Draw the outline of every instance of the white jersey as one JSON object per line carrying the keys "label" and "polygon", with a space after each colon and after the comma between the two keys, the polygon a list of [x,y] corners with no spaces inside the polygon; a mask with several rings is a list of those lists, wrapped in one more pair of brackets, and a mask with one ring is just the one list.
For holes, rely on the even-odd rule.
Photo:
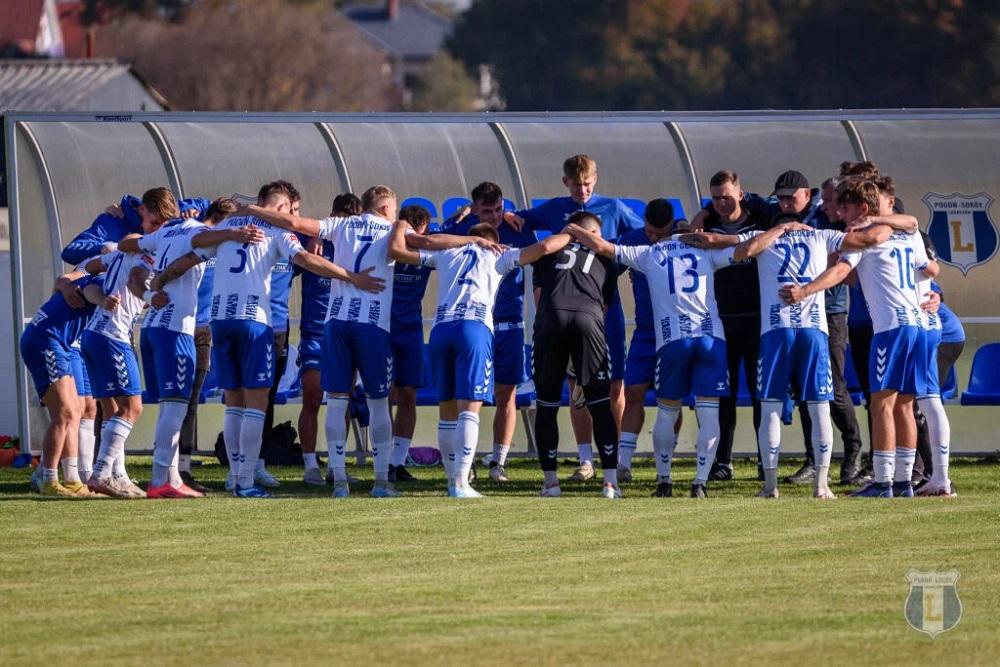
{"label": "white jersey", "polygon": [[860,252],[847,253],[841,259],[856,269],[869,309],[875,334],[904,326],[925,326],[916,287],[916,272],[925,269],[929,262],[924,245],[918,234],[909,234],[897,231],[884,243]]}
{"label": "white jersey", "polygon": [[395,262],[388,255],[389,244],[394,224],[372,213],[365,213],[359,216],[326,218],[320,221],[319,237],[334,243],[334,263],[351,271],[360,272],[369,267],[375,267],[370,276],[384,280],[388,288],[379,293],[366,292],[344,281],[336,280],[332,284],[326,319],[372,324],[386,331],[390,331],[390,322]]}
{"label": "white jersey", "polygon": [[[929,299],[928,294],[933,291],[932,283],[932,279],[925,274],[921,269],[916,272],[916,280],[917,300],[921,305],[926,303]],[[921,310],[921,314],[923,318],[923,326],[928,330],[942,330],[942,325],[941,320],[938,314]],[[913,243],[922,245],[926,255],[926,245],[923,240],[923,238],[919,233],[914,236],[920,237]]]}
{"label": "white jersey", "polygon": [[519,267],[520,249],[510,249],[499,255],[478,245],[472,244],[459,248],[437,251],[420,251],[420,261],[422,266],[438,269],[438,290],[435,324],[452,321],[469,320],[481,322],[493,331],[493,307],[500,284],[506,274]]}
{"label": "white jersey", "polygon": [[[163,291],[170,297],[170,302],[162,308],[148,308],[142,327],[161,328],[190,335],[194,334],[198,302],[197,298],[199,285],[205,270],[204,264],[199,264],[165,286]],[[175,260],[187,254],[193,250],[191,243],[192,237],[209,228],[202,223],[195,220],[185,220],[178,223],[162,227],[155,232],[142,237],[137,241],[140,249],[154,255],[156,272],[162,272]]]}
{"label": "white jersey", "polygon": [[130,344],[133,325],[146,305],[142,299],[132,294],[127,285],[131,271],[137,267],[142,267],[152,273],[154,264],[153,258],[145,253],[126,254],[116,250],[105,254],[97,258],[107,268],[103,285],[104,294],[118,296],[120,300],[117,307],[110,311],[98,305],[85,329],[124,343]]}
{"label": "white jersey", "polygon": [[[813,328],[828,333],[825,311],[825,292],[821,291],[808,297],[796,304],[787,304],[779,295],[780,288],[789,285],[803,285],[812,281],[827,269],[829,255],[840,252],[845,233],[834,230],[795,231],[784,234],[778,240],[756,257],[759,277],[761,312],[761,333],[788,328]],[[763,232],[752,231],[739,235],[742,242]]]}
{"label": "white jersey", "polygon": [[228,218],[215,227],[219,230],[253,225],[260,228],[265,234],[264,240],[258,244],[225,241],[214,248],[198,249],[198,254],[206,259],[212,256],[216,258],[211,306],[211,320],[251,320],[271,326],[270,291],[270,278],[273,267],[282,259],[290,259],[305,250],[294,234],[272,226],[259,218],[248,216],[244,217]]}
{"label": "white jersey", "polygon": [[718,250],[708,250],[692,247],[675,238],[661,241],[651,246],[616,246],[616,259],[619,263],[642,272],[648,280],[655,321],[657,349],[672,341],[707,336],[725,339],[715,298],[714,271],[732,265],[735,247]]}

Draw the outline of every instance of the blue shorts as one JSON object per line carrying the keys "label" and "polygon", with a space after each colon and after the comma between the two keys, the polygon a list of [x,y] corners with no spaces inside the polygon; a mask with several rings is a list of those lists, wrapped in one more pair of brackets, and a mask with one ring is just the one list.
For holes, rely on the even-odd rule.
{"label": "blue shorts", "polygon": [[424,386],[423,379],[423,351],[424,345],[422,325],[417,327],[403,328],[398,328],[392,331],[390,335],[393,360],[393,367],[395,372],[394,385],[401,387],[411,387],[418,388]]}
{"label": "blue shorts", "polygon": [[40,402],[50,386],[63,377],[69,376],[78,381],[73,365],[73,350],[55,337],[51,336],[47,331],[37,329],[30,325],[22,334],[20,341],[21,356],[32,378]]}
{"label": "blue shorts", "polygon": [[140,347],[145,383],[144,402],[153,403],[170,400],[187,402],[191,394],[196,366],[195,362],[196,356],[193,336],[159,327],[142,328],[140,336]]}
{"label": "blue shorts", "polygon": [[394,377],[394,366],[389,332],[371,324],[330,319],[325,325],[321,374],[321,383],[324,391],[341,394],[353,393],[355,372],[359,373],[368,398],[378,399],[387,397]]}
{"label": "blue shorts", "polygon": [[709,397],[729,395],[728,366],[726,344],[723,339],[707,336],[679,339],[665,344],[657,351],[657,362],[654,378],[657,398],[669,400],[681,400],[690,395]]}
{"label": "blue shorts", "polygon": [[297,362],[299,369],[300,377],[303,372],[313,370],[320,371],[322,362],[322,337],[303,336],[299,342]]}
{"label": "blue shorts", "polygon": [[942,334],[942,329],[925,329],[925,350],[926,358],[924,370],[925,374],[925,392],[917,397],[921,398],[928,397],[940,396],[941,389],[937,363],[938,355],[938,349],[941,342]]}
{"label": "blue shorts", "polygon": [[272,387],[276,356],[273,329],[269,326],[257,321],[245,320],[213,320],[211,324],[212,340],[212,365],[219,387],[224,390],[267,388]]}
{"label": "blue shorts", "polygon": [[657,363],[656,342],[655,332],[651,329],[637,329],[634,332],[629,346],[625,369],[624,381],[626,386],[637,385],[648,385],[653,384],[655,377],[655,371]]}
{"label": "blue shorts", "polygon": [[112,339],[89,330],[84,332],[81,338],[81,351],[91,383],[94,398],[103,398],[140,395],[142,393],[138,361],[131,344]]}
{"label": "blue shorts", "polygon": [[766,332],[762,337],[757,364],[757,398],[783,401],[788,398],[793,385],[799,390],[798,401],[833,401],[832,371],[830,363],[828,335],[816,328],[781,328]]}
{"label": "blue shorts", "polygon": [[436,323],[431,332],[429,350],[433,376],[439,401],[459,400],[488,401],[493,399],[493,336],[486,324],[471,320]]}
{"label": "blue shorts", "polygon": [[78,342],[75,346],[71,346],[70,350],[72,357],[73,372],[76,383],[77,394],[81,397],[92,397],[92,391],[88,373],[86,369]]}
{"label": "blue shorts", "polygon": [[525,352],[525,340],[523,323],[508,323],[496,323],[493,341],[494,379],[496,384],[509,385],[518,385],[527,381],[527,362]]}
{"label": "blue shorts", "polygon": [[605,337],[608,348],[611,367],[611,380],[623,380],[625,376],[626,360],[626,345],[625,322],[622,305],[618,303],[609,307],[605,316]]}
{"label": "blue shorts", "polygon": [[926,365],[928,357],[925,332],[921,327],[911,326],[904,326],[881,332],[875,333],[872,340],[869,361],[870,390],[873,394],[880,391],[893,390],[903,394],[923,396],[928,394]]}

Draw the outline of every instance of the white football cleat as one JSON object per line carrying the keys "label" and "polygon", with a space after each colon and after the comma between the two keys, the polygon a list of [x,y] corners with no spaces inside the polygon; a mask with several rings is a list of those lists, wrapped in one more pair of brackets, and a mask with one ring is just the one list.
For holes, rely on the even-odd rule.
{"label": "white football cleat", "polygon": [[759,498],[772,499],[776,499],[780,497],[780,494],[777,488],[771,489],[773,490],[761,489],[755,496]]}
{"label": "white football cleat", "polygon": [[495,482],[499,483],[508,482],[509,480],[505,472],[504,466],[500,465],[497,465],[489,468],[489,474],[491,479]]}
{"label": "white football cleat", "polygon": [[620,490],[617,486],[610,484],[604,484],[602,491],[602,497],[609,499],[618,499],[622,498],[622,494]]}
{"label": "white football cleat", "polygon": [[470,486],[454,487],[454,493],[452,497],[460,499],[468,499],[481,498],[484,496]]}
{"label": "white football cleat", "polygon": [[556,486],[547,487],[543,487],[540,493],[540,496],[543,497],[553,498],[561,496],[561,490],[560,486],[556,485]]}
{"label": "white football cleat", "polygon": [[254,485],[264,488],[278,488],[280,485],[280,481],[266,469],[259,469],[254,471]]}
{"label": "white football cleat", "polygon": [[820,489],[814,490],[813,496],[815,499],[830,500],[838,498],[829,488]]}
{"label": "white football cleat", "polygon": [[308,485],[315,486],[325,486],[326,482],[325,477],[318,467],[304,469],[303,482]]}

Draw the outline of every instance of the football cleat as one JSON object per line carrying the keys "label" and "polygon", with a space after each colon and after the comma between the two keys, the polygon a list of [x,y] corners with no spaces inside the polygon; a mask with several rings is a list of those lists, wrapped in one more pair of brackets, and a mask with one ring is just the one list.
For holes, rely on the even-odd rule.
{"label": "football cleat", "polygon": [[[159,486],[149,486],[147,490],[147,497],[151,499],[187,499],[197,497],[189,494],[194,492],[185,486],[177,487],[173,487],[169,483]],[[188,492],[184,492],[186,488]]]}
{"label": "football cleat", "polygon": [[776,499],[780,497],[780,494],[777,488],[775,488],[770,490],[766,489],[761,489],[755,496],[759,498],[772,499]]}
{"label": "football cleat", "polygon": [[622,494],[619,487],[609,483],[603,485],[602,492],[602,497],[608,499],[618,499],[622,498]]}
{"label": "football cleat", "polygon": [[617,467],[617,476],[619,483],[624,484],[631,483],[633,480],[633,474],[631,468],[625,467]]}
{"label": "football cleat", "polygon": [[957,493],[951,483],[940,484],[929,481],[914,492],[918,497],[957,497]]}
{"label": "football cleat", "polygon": [[334,489],[332,495],[333,498],[348,498],[350,494],[349,482],[343,481],[345,482],[334,482]]}
{"label": "football cleat", "polygon": [[791,475],[785,478],[785,481],[792,484],[799,484],[799,485],[812,483],[815,479],[816,475],[816,471],[814,467],[807,462],[800,467],[800,469]]}
{"label": "football cleat", "polygon": [[877,482],[871,482],[857,491],[851,493],[848,497],[856,497],[861,498],[865,497],[882,498],[893,498],[893,492],[892,485],[888,482],[881,483]]}
{"label": "football cleat", "polygon": [[34,493],[41,493],[42,475],[40,465],[33,470],[30,479],[30,490]]}
{"label": "football cleat", "polygon": [[389,481],[394,482],[410,482],[417,481],[417,478],[412,475],[407,469],[405,465],[393,466],[390,465],[389,474]]}
{"label": "football cleat", "polygon": [[574,472],[566,481],[579,482],[584,482],[593,479],[595,475],[594,469],[592,464],[586,464],[578,467]]}
{"label": "football cleat", "polygon": [[489,468],[489,473],[490,477],[494,482],[501,483],[507,482],[510,480],[506,475],[504,466],[500,465],[496,465]]}
{"label": "football cleat", "polygon": [[304,470],[303,478],[303,482],[308,485],[315,486],[326,486],[326,480],[323,474],[317,466],[312,468],[308,468]]}
{"label": "football cleat", "polygon": [[561,488],[557,485],[555,486],[547,487],[543,487],[540,493],[540,497],[555,498],[561,496]]}
{"label": "football cleat", "polygon": [[374,498],[389,498],[400,497],[404,494],[390,485],[386,484],[387,485],[377,485],[372,488],[371,495]]}
{"label": "football cleat", "polygon": [[68,489],[57,481],[42,481],[40,485],[40,494],[45,497],[64,498],[80,498],[74,492]]}
{"label": "football cleat", "polygon": [[672,497],[672,482],[664,482],[662,481],[657,484],[655,491],[650,495],[653,497]]}
{"label": "football cleat", "polygon": [[254,486],[268,489],[280,487],[280,481],[272,474],[264,468],[255,470],[254,475]]}
{"label": "football cleat", "polygon": [[210,490],[195,479],[189,471],[180,471],[180,476],[182,483],[190,489],[198,493],[202,496],[206,495]]}
{"label": "football cleat", "polygon": [[272,498],[272,495],[265,489],[255,485],[248,488],[242,488],[238,484],[234,487],[233,496],[239,498],[267,499]]}
{"label": "football cleat", "polygon": [[133,497],[111,478],[105,478],[103,479],[92,476],[88,481],[87,485],[89,490],[95,493],[116,498],[128,498]]}
{"label": "football cleat", "polygon": [[721,464],[717,463],[713,465],[708,478],[711,481],[731,481],[733,478],[733,466],[729,464]]}
{"label": "football cleat", "polygon": [[118,485],[129,498],[146,498],[146,492],[127,476],[122,477],[112,477],[112,484]]}
{"label": "football cleat", "polygon": [[707,498],[707,487],[703,484],[693,483],[691,487],[690,494],[691,498],[703,499]]}
{"label": "football cleat", "polygon": [[464,486],[462,487],[454,487],[454,491],[452,497],[460,499],[470,499],[481,498],[484,496],[470,486]]}
{"label": "football cleat", "polygon": [[902,481],[892,483],[892,497],[897,498],[914,498],[914,493],[912,483],[909,481]]}
{"label": "football cleat", "polygon": [[813,496],[815,499],[830,500],[838,498],[828,487],[823,489],[818,489],[814,490]]}
{"label": "football cleat", "polygon": [[91,498],[104,497],[91,491],[84,482],[67,482],[63,484],[63,487],[70,491],[76,496],[82,498]]}

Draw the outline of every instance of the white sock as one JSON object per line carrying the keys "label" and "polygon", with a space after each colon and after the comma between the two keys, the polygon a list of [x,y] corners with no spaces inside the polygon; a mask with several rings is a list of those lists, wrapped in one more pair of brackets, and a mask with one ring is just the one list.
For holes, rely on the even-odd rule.
{"label": "white sock", "polygon": [[911,481],[916,455],[916,448],[910,449],[897,446],[895,453],[895,467],[893,479],[894,482],[905,482],[909,483]]}
{"label": "white sock", "polygon": [[115,453],[115,458],[113,464],[112,476],[116,478],[129,477],[125,465],[125,449],[123,445],[122,448]]}
{"label": "white sock", "polygon": [[234,480],[238,475],[240,452],[239,448],[240,434],[242,426],[243,408],[235,407],[227,407],[224,412],[223,427],[224,442],[229,462],[229,477]]}
{"label": "white sock", "polygon": [[580,466],[593,465],[593,458],[592,443],[583,443],[577,445],[579,462]]}
{"label": "white sock", "polygon": [[622,432],[619,443],[619,467],[623,468],[630,469],[632,464],[632,459],[637,445],[638,433]]}
{"label": "white sock", "polygon": [[370,415],[370,424],[369,428],[372,446],[374,473],[375,482],[388,482],[388,474],[392,445],[392,425],[388,397],[378,399],[367,399]]}
{"label": "white sock", "polygon": [[306,470],[314,468],[318,468],[317,454],[315,452],[311,453],[303,453],[304,467]]}
{"label": "white sock", "polygon": [[328,396],[325,423],[325,433],[327,442],[329,462],[328,467],[333,472],[335,481],[340,482],[347,482],[346,463],[346,449],[347,431],[346,416],[349,405],[348,398],[344,396]]}
{"label": "white sock", "polygon": [[927,421],[932,455],[933,470],[931,478],[931,482],[937,485],[950,485],[949,469],[950,449],[950,423],[940,398],[935,396],[918,399],[919,406]]}
{"label": "white sock", "polygon": [[680,414],[680,407],[658,404],[656,421],[653,428],[653,434],[654,455],[658,481],[667,482],[671,480],[671,469],[673,452],[676,445],[676,434],[674,429]]}
{"label": "white sock", "polygon": [[247,408],[243,411],[243,418],[240,431],[239,454],[238,485],[242,488],[251,488],[254,484],[254,476],[261,447],[265,416],[263,411]]}
{"label": "white sock", "polygon": [[266,470],[266,461],[262,458],[257,458],[255,465],[255,471],[262,471]]}
{"label": "white sock", "polygon": [[544,486],[548,488],[549,487],[555,487],[559,486],[557,471],[543,471],[544,479]]}
{"label": "white sock", "polygon": [[409,448],[411,443],[411,438],[394,437],[393,440],[390,461],[390,465],[395,466],[404,466],[406,462]]}
{"label": "white sock", "polygon": [[176,487],[180,486],[178,473],[175,462],[179,454],[179,444],[180,432],[187,410],[187,404],[172,401],[164,401],[159,404],[159,412],[155,429],[152,476],[150,482],[151,486],[161,486],[169,482]]}
{"label": "white sock", "polygon": [[97,479],[110,479],[114,471],[115,463],[119,454],[124,455],[124,444],[132,429],[132,424],[125,420],[118,417],[112,417],[103,424],[101,438],[101,446],[94,469],[93,474]]}
{"label": "white sock", "polygon": [[80,483],[80,478],[78,468],[78,457],[62,457],[61,464],[64,481],[67,483]]}
{"label": "white sock", "polygon": [[603,469],[603,482],[605,485],[609,484],[616,487],[618,486],[617,468],[613,468],[609,469]]}
{"label": "white sock", "polygon": [[809,402],[807,406],[812,424],[812,431],[811,435],[816,475],[814,486],[815,490],[828,490],[828,478],[832,455],[833,433],[829,402],[825,401],[816,403]]}
{"label": "white sock", "polygon": [[460,487],[468,486],[468,481],[471,469],[474,462],[479,435],[480,420],[477,413],[470,411],[464,411],[459,413],[456,427],[454,445],[456,465],[454,470],[455,474],[455,486]]}
{"label": "white sock", "polygon": [[719,403],[710,401],[696,401],[696,414],[699,426],[696,444],[697,461],[695,483],[703,485],[707,484],[708,478],[714,459],[721,432],[719,422]]}
{"label": "white sock", "polygon": [[456,436],[457,421],[438,420],[438,446],[441,453],[442,460],[442,464],[445,470],[449,486],[454,485],[454,444]]}
{"label": "white sock", "polygon": [[872,456],[872,461],[874,477],[874,481],[880,483],[891,483],[894,477],[895,459],[895,451],[891,450],[889,451],[873,451]]}
{"label": "white sock", "polygon": [[511,447],[511,444],[503,444],[495,443],[493,446],[493,460],[497,465],[502,466],[506,465],[507,458]]}
{"label": "white sock", "polygon": [[91,419],[81,419],[79,430],[78,463],[78,469],[81,480],[85,482],[89,479],[93,471],[96,440],[95,429],[95,420]]}
{"label": "white sock", "polygon": [[[781,416],[783,406],[782,402],[766,399],[761,401],[762,416],[758,434],[762,464],[765,474],[765,490],[770,491],[775,489],[777,485],[777,470],[779,462],[780,442]],[[772,471],[772,475],[768,477],[768,471]]]}
{"label": "white sock", "polygon": [[189,455],[179,454],[178,461],[178,466],[180,471],[186,472],[190,472],[191,468],[191,456]]}
{"label": "white sock", "polygon": [[54,467],[42,467],[42,482],[58,482],[58,469]]}

